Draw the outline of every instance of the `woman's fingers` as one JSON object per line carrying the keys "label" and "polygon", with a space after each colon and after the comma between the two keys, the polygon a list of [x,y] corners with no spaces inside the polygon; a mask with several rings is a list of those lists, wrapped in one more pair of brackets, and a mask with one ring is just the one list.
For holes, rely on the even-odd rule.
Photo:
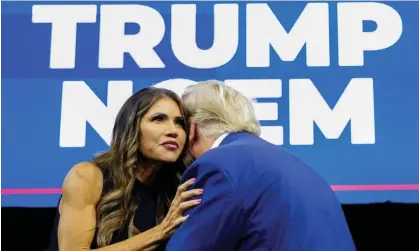
{"label": "woman's fingers", "polygon": [[181,193],[181,197],[180,195],[182,201],[185,201],[196,196],[198,196],[202,194],[203,193],[203,189],[191,189],[193,190],[186,191]]}
{"label": "woman's fingers", "polygon": [[179,186],[177,190],[177,195],[180,194],[188,189],[189,186],[193,184],[196,180],[196,178],[192,178],[188,180]]}
{"label": "woman's fingers", "polygon": [[168,213],[162,223],[164,231],[167,236],[170,236],[176,228],[184,222],[189,216],[183,216],[183,213],[188,209],[197,205],[201,203],[202,199],[192,199],[203,194],[203,189],[194,189],[188,190],[191,185],[196,181],[196,178],[191,178],[179,186],[176,193],[175,197],[172,202],[170,207]]}
{"label": "woman's fingers", "polygon": [[174,223],[174,224],[176,227],[183,223],[188,217],[189,215],[185,216],[183,216],[178,218]]}
{"label": "woman's fingers", "polygon": [[202,199],[194,199],[196,200],[185,201],[187,202],[182,202],[179,207],[180,214],[181,214],[186,210],[201,203],[202,201]]}
{"label": "woman's fingers", "polygon": [[187,191],[187,189],[197,180],[194,178],[188,180],[178,187],[177,193],[173,201],[169,210],[169,212],[178,212],[181,216],[183,212],[187,209],[194,206],[198,205],[201,201],[201,199],[189,200],[191,199],[198,196],[202,195],[203,191],[203,189],[192,189]]}

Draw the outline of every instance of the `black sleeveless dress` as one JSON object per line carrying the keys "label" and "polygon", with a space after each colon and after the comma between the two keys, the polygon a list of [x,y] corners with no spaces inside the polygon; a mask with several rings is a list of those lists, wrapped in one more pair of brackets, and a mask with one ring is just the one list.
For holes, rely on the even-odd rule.
{"label": "black sleeveless dress", "polygon": [[[134,220],[134,225],[142,232],[143,232],[156,226],[156,215],[158,194],[158,190],[151,186],[149,186],[136,179],[135,183],[133,187],[133,196],[137,198],[141,202],[137,209],[135,213]],[[58,230],[59,214],[57,210],[57,214],[54,223],[53,229],[51,235],[50,243],[48,251],[59,251],[58,244]],[[127,228],[122,231],[114,231],[111,243],[112,244],[128,239],[128,230]],[[95,238],[93,239],[91,247],[92,249],[97,248],[96,233],[95,234]],[[156,250],[165,250],[165,243],[162,243]],[[105,182],[103,192],[106,192],[110,190],[110,188]]]}

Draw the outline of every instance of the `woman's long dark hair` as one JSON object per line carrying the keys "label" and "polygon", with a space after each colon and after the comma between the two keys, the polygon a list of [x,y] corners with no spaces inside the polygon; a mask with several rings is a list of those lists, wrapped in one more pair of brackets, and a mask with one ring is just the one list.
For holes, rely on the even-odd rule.
{"label": "woman's long dark hair", "polygon": [[[182,116],[186,121],[184,129],[187,135],[189,134],[188,116],[187,111],[179,97],[173,92],[167,89],[150,87],[140,90],[129,98],[123,105],[116,118],[114,126],[112,139],[109,150],[96,156],[92,162],[101,169],[104,177],[104,183],[109,184],[110,190],[105,192],[97,204],[97,230],[96,241],[99,247],[103,247],[110,244],[114,232],[120,230],[128,228],[128,236],[130,237],[140,232],[135,227],[133,223],[134,214],[139,203],[132,195],[133,186],[136,178],[135,173],[135,169],[142,160],[142,155],[139,148],[140,142],[140,122],[144,115],[155,102],[160,99],[165,97],[171,99],[178,104]],[[179,183],[180,177],[185,167],[192,162],[192,158],[188,151],[188,142],[186,142],[185,147],[178,161],[165,167],[160,170],[155,184],[160,190],[157,205],[157,215],[156,220],[158,224],[163,220]]]}

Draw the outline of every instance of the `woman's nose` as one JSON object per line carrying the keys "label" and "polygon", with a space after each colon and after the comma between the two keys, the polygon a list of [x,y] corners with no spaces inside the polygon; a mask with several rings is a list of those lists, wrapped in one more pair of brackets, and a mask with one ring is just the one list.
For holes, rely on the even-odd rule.
{"label": "woman's nose", "polygon": [[176,138],[178,135],[178,130],[175,124],[176,123],[170,122],[169,121],[166,131],[166,135],[170,137]]}

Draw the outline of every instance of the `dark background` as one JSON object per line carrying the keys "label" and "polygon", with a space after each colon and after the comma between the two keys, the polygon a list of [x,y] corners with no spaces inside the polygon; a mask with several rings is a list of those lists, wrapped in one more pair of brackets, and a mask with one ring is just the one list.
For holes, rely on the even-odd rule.
{"label": "dark background", "polygon": [[[386,202],[388,203],[353,205],[342,205],[344,211],[355,243],[358,251],[380,250],[403,251],[419,251],[419,204],[401,204]],[[3,208],[1,212],[1,250],[6,251],[41,251],[47,246],[54,216],[56,212],[56,208]]]}

